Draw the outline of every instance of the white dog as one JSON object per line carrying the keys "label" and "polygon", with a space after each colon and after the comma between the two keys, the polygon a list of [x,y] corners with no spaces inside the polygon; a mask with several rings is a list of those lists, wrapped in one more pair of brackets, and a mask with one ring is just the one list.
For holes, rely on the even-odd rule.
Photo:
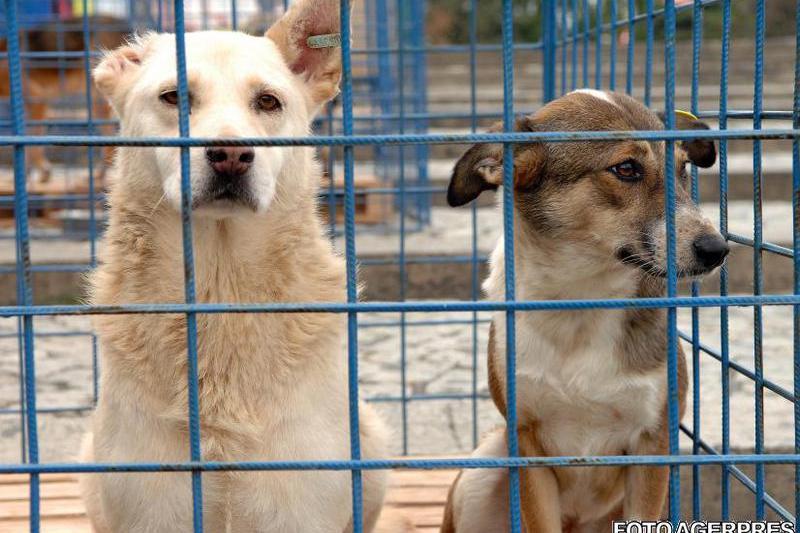
{"label": "white dog", "polygon": [[[350,458],[345,327],[342,314],[203,314],[197,315],[202,457],[207,461],[345,460]],[[196,291],[200,302],[345,302],[345,267],[324,236],[315,206],[320,170],[310,147],[203,147],[190,149]],[[196,137],[249,137],[306,136],[316,111],[337,93],[341,73],[340,48],[309,48],[308,36],[339,33],[339,0],[300,0],[261,38],[233,32],[202,32],[186,34],[191,134]],[[98,317],[97,326],[103,352],[101,393],[91,433],[85,440],[84,460],[100,462],[181,462],[189,460],[186,316],[141,314]],[[91,276],[92,304],[169,303],[185,301],[181,237],[179,149],[166,147],[129,147],[119,149],[110,196],[110,221],[100,268]],[[202,475],[205,530],[211,532],[342,532],[352,529],[350,471],[256,472],[209,472]],[[95,82],[121,118],[121,134],[126,137],[178,135],[175,36],[149,33],[108,54],[94,71]],[[96,532],[183,532],[192,530],[191,486],[189,473],[109,473],[84,476],[82,492]],[[362,456],[366,458],[386,457],[383,426],[370,409],[360,406]],[[385,472],[364,471],[364,530],[372,531],[381,508],[385,486]]]}

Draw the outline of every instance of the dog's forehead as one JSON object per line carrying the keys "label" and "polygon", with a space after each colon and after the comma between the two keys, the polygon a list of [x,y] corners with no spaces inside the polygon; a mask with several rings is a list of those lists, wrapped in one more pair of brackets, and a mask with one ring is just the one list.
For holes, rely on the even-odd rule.
{"label": "dog's forehead", "polygon": [[[241,74],[245,71],[254,72],[273,73],[277,71],[289,75],[289,70],[276,46],[269,38],[248,35],[240,32],[216,31],[201,31],[185,33],[186,65],[189,70],[200,68],[213,70],[223,77],[226,73]],[[173,34],[160,34],[153,44],[148,62],[153,68],[165,72],[175,73],[177,62],[175,48],[175,38]]]}
{"label": "dog's forehead", "polygon": [[567,131],[599,131],[656,130],[663,129],[663,125],[656,114],[634,99],[627,95],[591,89],[579,89],[547,104],[530,118],[535,122],[540,130]]}

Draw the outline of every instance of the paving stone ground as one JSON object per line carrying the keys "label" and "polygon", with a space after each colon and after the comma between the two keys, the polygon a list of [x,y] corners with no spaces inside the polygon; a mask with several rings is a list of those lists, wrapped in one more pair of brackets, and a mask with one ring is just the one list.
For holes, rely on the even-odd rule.
{"label": "paving stone ground", "polygon": [[[473,332],[470,323],[471,313],[407,313],[406,318],[406,379],[408,395],[469,394],[472,390]],[[93,391],[91,338],[76,336],[61,337],[43,336],[36,339],[37,394],[40,407],[91,405]],[[411,454],[467,453],[473,446],[472,400],[420,400],[407,403],[407,452]],[[396,321],[400,317],[384,314],[364,314],[359,317],[364,326],[359,331],[361,393],[367,398],[396,397],[401,393],[401,331],[398,325],[373,326],[378,322]],[[792,309],[788,307],[764,307],[763,334],[764,376],[790,391],[793,387],[792,330]],[[60,413],[39,415],[39,437],[42,461],[61,461],[74,459],[87,421],[87,413]],[[721,440],[721,365],[709,355],[702,355],[700,369],[701,422],[702,434],[709,444],[719,447]],[[752,448],[754,440],[754,386],[750,379],[733,372],[730,376],[731,447],[744,450]],[[13,409],[19,406],[19,366],[15,319],[0,319],[0,335],[13,335],[0,337],[0,409]],[[764,394],[765,445],[769,450],[793,446],[793,407],[791,403],[767,390]],[[753,370],[753,310],[749,308],[730,308],[730,359]],[[0,462],[18,462],[21,438],[19,415],[2,414],[0,418]],[[91,329],[88,317],[37,317],[34,324],[36,332],[85,331]],[[400,403],[379,401],[376,405],[394,431],[394,454],[402,453],[402,419]],[[718,309],[701,309],[701,341],[718,349],[720,341]],[[479,322],[477,333],[477,391],[482,396],[487,394],[485,359],[488,324]],[[501,421],[490,400],[478,400],[478,434],[490,428]],[[680,323],[683,331],[690,331],[690,314],[681,310]],[[421,321],[452,322],[434,325],[412,325]],[[691,427],[691,408],[684,422]]]}

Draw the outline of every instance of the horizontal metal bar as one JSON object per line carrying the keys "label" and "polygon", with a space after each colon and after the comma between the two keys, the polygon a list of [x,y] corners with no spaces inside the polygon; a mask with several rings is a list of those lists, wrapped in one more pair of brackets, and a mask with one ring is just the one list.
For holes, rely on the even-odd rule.
{"label": "horizontal metal bar", "polygon": [[[85,405],[83,406],[46,407],[37,407],[36,412],[40,414],[56,414],[69,412],[70,413],[79,413],[88,412],[94,410],[94,406],[90,405]],[[0,410],[0,415],[18,415],[24,411],[19,408],[4,408]]]}
{"label": "horizontal metal bar", "polygon": [[[723,466],[739,481],[749,490],[754,494],[757,494],[756,485],[744,472],[737,467],[732,465]],[[764,495],[764,502],[786,521],[795,522],[795,517],[770,495],[766,493]],[[701,449],[707,453],[715,455],[720,455],[713,447],[705,442],[702,438],[698,437],[696,440]],[[694,439],[694,435],[693,431],[683,424],[680,424],[680,428],[689,438]]]}
{"label": "horizontal metal bar", "polygon": [[410,327],[421,327],[447,325],[460,325],[487,324],[493,321],[488,318],[484,319],[463,319],[423,320],[416,321],[414,320],[407,320],[404,322],[394,320],[390,321],[367,321],[359,322],[359,328],[365,328],[388,327],[397,327],[403,325]]}
{"label": "horizontal metal bar", "polygon": [[329,303],[269,303],[247,304],[217,303],[169,304],[77,305],[0,306],[0,317],[67,315],[149,314],[220,313],[339,313],[362,312],[385,313],[408,312],[447,312],[502,311],[514,310],[518,311],[600,309],[653,308],[746,307],[770,305],[800,305],[800,295],[759,295],[755,296],[733,296],[675,297],[583,300],[509,301],[437,301]]}
{"label": "horizontal metal bar", "polygon": [[[402,115],[393,113],[361,115],[356,115],[352,118],[356,122],[378,122],[426,120],[430,121],[445,120],[472,120],[473,116],[478,119],[498,119],[502,117],[502,109],[495,112],[458,113],[452,112],[406,113]],[[30,126],[38,126],[87,128],[89,124],[87,120],[48,119],[50,120],[31,120],[26,123]],[[792,111],[766,111],[761,116],[762,120],[792,120]],[[726,117],[730,120],[751,120],[754,112],[744,110],[726,112]],[[318,126],[332,123],[339,123],[343,120],[339,116],[327,115],[314,118],[314,124]],[[91,124],[96,126],[103,125],[118,125],[119,121],[115,119],[93,119]],[[720,111],[709,110],[696,113],[699,118],[720,118]],[[517,113],[524,116],[532,114],[535,109],[525,110],[520,109]],[[11,121],[0,119],[0,127],[11,127]]]}
{"label": "horizontal metal bar", "polygon": [[52,463],[26,464],[0,464],[0,474],[63,473],[189,472],[194,471],[264,471],[323,470],[330,471],[353,470],[495,468],[628,466],[633,465],[663,466],[677,465],[780,464],[800,464],[800,454],[731,454],[696,456],[692,455],[586,456],[480,458],[476,457],[438,459],[413,459],[409,458],[364,460],[207,462],[155,463]]}
{"label": "horizontal metal bar", "polygon": [[208,146],[350,146],[373,145],[442,144],[505,143],[599,141],[641,140],[646,141],[677,140],[682,141],[704,139],[712,140],[727,139],[791,140],[800,137],[800,130],[788,128],[775,129],[685,130],[544,132],[437,134],[357,135],[349,136],[221,138],[130,137],[80,136],[0,136],[0,145],[17,146],[23,145],[40,146],[134,146],[195,147]]}
{"label": "horizontal metal bar", "polygon": [[[462,400],[473,400],[473,395],[466,393],[453,393],[447,394],[444,393],[440,394],[417,394],[404,397],[400,396],[381,396],[367,397],[366,402],[383,403],[398,403],[416,401]],[[488,399],[491,397],[487,394],[478,394],[475,398],[482,399]]]}
{"label": "horizontal metal bar", "polygon": [[[762,250],[786,257],[791,258],[795,257],[792,249],[771,243],[767,242],[762,242],[759,247]],[[734,233],[728,232],[726,235],[728,240],[740,244],[751,247],[756,247],[753,239]]]}
{"label": "horizontal metal bar", "polygon": [[[765,387],[776,394],[791,402],[796,402],[795,397],[791,392],[770,380],[762,377],[762,382]],[[755,373],[740,364],[733,361],[729,361],[728,366],[738,373],[754,381],[756,380]],[[698,342],[697,344],[700,350],[716,359],[717,361],[722,362],[722,356],[712,348],[705,344]],[[683,332],[679,331],[679,336],[689,343],[693,343],[692,337]]]}
{"label": "horizontal metal bar", "polygon": [[[473,256],[406,256],[404,260],[405,264],[450,264],[473,263]],[[371,258],[367,257],[358,259],[359,264],[363,266],[375,266],[399,264],[399,258]],[[484,263],[488,261],[488,257],[482,255],[477,258],[477,263]]]}
{"label": "horizontal metal bar", "polygon": [[[92,269],[91,264],[42,264],[30,266],[29,272],[35,273],[73,272],[75,273],[86,272]],[[15,273],[15,268],[12,266],[4,265],[0,265],[0,275]]]}

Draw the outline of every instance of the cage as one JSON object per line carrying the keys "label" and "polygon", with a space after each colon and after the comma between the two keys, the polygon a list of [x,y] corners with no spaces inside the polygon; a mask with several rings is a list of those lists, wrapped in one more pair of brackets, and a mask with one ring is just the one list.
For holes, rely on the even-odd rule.
{"label": "cage", "polygon": [[[126,141],[112,136],[115,121],[100,110],[86,73],[100,53],[97,37],[103,32],[168,31],[178,34],[199,29],[238,29],[261,33],[289,2],[277,0],[3,1],[0,64],[9,73],[0,123],[0,194],[2,257],[0,424],[0,531],[86,527],[79,500],[69,487],[76,475],[115,469],[134,472],[161,468],[192,473],[196,531],[202,530],[200,482],[204,472],[231,469],[350,469],[357,489],[363,469],[404,469],[425,496],[388,499],[408,511],[421,531],[437,529],[449,483],[458,468],[506,468],[510,471],[511,531],[521,531],[519,477],[520,468],[654,464],[670,466],[669,519],[797,521],[800,451],[800,373],[798,228],[800,76],[799,6],[792,2],[749,0],[360,0],[352,14],[342,9],[342,21],[352,20],[352,44],[345,29],[342,52],[347,61],[341,96],[316,118],[314,138],[282,141],[317,146],[327,173],[318,199],[332,240],[348,261],[348,303],[332,305],[295,304],[304,310],[348,314],[350,397],[366,396],[397,431],[391,458],[363,461],[354,435],[351,460],[293,464],[265,461],[231,464],[206,462],[198,455],[197,402],[189,401],[194,454],[181,464],[77,464],[72,453],[98,394],[99,347],[87,315],[117,312],[282,312],[292,305],[200,303],[105,309],[80,303],[82,274],[95,267],[104,225],[104,145]],[[513,118],[581,86],[627,92],[657,110],[687,110],[713,126],[706,136],[719,142],[719,164],[710,171],[691,170],[691,192],[735,249],[718,277],[684,287],[677,283],[673,249],[664,299],[520,301],[510,283],[505,302],[484,301],[480,290],[489,252],[499,236],[512,243],[511,187],[501,191],[499,211],[486,199],[458,211],[444,207],[443,196],[452,165],[467,143],[502,142],[506,150],[529,140],[620,139],[620,132],[513,134]],[[479,442],[481,433],[502,420],[492,407],[486,383],[485,353],[491,312],[517,313],[570,308],[598,309],[664,307],[669,319],[670,455],[520,458],[513,429],[507,458],[477,461],[466,456]],[[677,343],[685,343],[691,373],[689,413],[678,421],[675,391]],[[685,138],[668,118],[666,131],[637,132],[637,138],[675,143]],[[51,164],[48,180],[31,174],[31,153],[43,147]],[[50,91],[36,96],[29,88],[36,69],[52,71]],[[55,47],[40,49],[31,38],[44,29],[54,35]],[[354,531],[362,531],[359,490],[353,490]],[[668,219],[674,220],[674,191],[667,191]],[[197,376],[189,373],[189,392],[197,395]],[[365,289],[357,298],[356,263]],[[196,367],[197,352],[189,349],[189,369]],[[45,106],[45,115],[31,116],[35,105]],[[280,141],[267,138],[254,141],[265,147]],[[500,132],[481,133],[499,120]],[[514,364],[509,364],[508,383],[515,383]],[[510,184],[512,168],[505,166],[504,181]],[[514,429],[516,413],[510,410],[508,426]],[[182,137],[170,146],[190,146]]]}

